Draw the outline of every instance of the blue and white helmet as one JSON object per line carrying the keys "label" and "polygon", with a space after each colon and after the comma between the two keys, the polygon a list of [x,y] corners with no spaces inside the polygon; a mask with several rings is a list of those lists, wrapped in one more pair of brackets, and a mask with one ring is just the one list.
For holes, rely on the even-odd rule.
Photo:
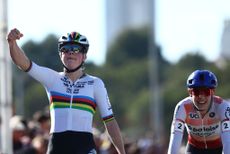
{"label": "blue and white helmet", "polygon": [[188,88],[205,87],[213,89],[217,87],[218,84],[216,76],[211,71],[207,70],[197,70],[195,71],[189,75],[188,79],[187,80],[187,86]]}
{"label": "blue and white helmet", "polygon": [[59,38],[58,43],[58,51],[60,51],[61,47],[67,44],[75,44],[79,45],[83,47],[83,51],[81,52],[86,53],[88,52],[89,44],[89,43],[86,37],[77,32],[70,32],[72,33],[67,33],[67,35],[64,35]]}

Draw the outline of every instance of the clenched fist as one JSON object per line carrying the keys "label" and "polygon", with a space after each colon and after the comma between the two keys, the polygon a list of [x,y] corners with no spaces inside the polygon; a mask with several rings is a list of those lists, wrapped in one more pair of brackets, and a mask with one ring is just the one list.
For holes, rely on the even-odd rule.
{"label": "clenched fist", "polygon": [[7,41],[10,43],[11,42],[16,42],[14,41],[21,39],[19,38],[23,37],[23,35],[18,29],[14,28],[15,29],[12,29],[9,33],[7,37]]}

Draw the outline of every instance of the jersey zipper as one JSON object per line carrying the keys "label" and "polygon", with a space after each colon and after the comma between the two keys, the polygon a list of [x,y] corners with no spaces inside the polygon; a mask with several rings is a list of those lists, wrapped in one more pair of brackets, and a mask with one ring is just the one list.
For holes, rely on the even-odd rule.
{"label": "jersey zipper", "polygon": [[[201,116],[202,117],[202,132],[203,132],[204,143],[205,143],[205,149],[208,149],[208,146],[207,146],[207,141],[204,133],[205,133],[205,130],[204,130],[204,121],[203,121],[208,112],[208,114],[212,106],[212,103],[213,101],[212,100],[213,100],[213,97],[211,98],[211,102],[207,111],[203,117]],[[201,115],[201,114],[200,115]]]}
{"label": "jersey zipper", "polygon": [[78,79],[74,82],[72,80],[68,79],[70,81],[71,85],[71,94],[70,105],[68,115],[69,116],[68,119],[68,128],[67,126],[68,130],[72,130],[72,123],[73,119],[72,112],[72,108],[74,93],[74,88],[75,82],[76,84],[78,80],[84,76],[85,76],[85,73],[83,73],[83,75]]}
{"label": "jersey zipper", "polygon": [[209,148],[207,146],[207,144],[205,135],[204,126],[204,122],[202,117],[202,130],[204,142],[205,145],[205,149]]}
{"label": "jersey zipper", "polygon": [[72,87],[71,85],[71,94],[70,105],[68,113],[68,128],[67,126],[68,130],[72,130],[72,107],[73,97],[73,93],[74,87],[73,89],[74,85],[74,82],[73,84],[71,80],[72,85],[71,83]]}

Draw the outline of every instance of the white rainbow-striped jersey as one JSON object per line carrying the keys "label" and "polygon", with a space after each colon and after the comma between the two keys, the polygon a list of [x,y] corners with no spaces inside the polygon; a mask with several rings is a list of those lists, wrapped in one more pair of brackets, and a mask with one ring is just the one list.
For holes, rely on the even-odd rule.
{"label": "white rainbow-striped jersey", "polygon": [[44,67],[38,65],[33,62],[31,67],[28,73],[45,87],[49,101],[50,105],[51,126],[50,133],[59,132],[69,131],[88,132],[92,133],[92,129],[93,117],[97,107],[104,122],[110,121],[114,118],[113,113],[106,89],[103,82],[100,78],[86,74],[74,82],[72,82],[69,78],[65,76],[63,72],[57,72],[51,69]]}

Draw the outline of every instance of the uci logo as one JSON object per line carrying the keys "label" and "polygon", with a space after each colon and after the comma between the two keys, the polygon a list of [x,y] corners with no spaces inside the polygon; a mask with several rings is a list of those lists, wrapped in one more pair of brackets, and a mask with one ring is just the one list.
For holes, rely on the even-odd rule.
{"label": "uci logo", "polygon": [[198,119],[199,117],[199,115],[195,113],[190,113],[189,116],[191,119]]}

